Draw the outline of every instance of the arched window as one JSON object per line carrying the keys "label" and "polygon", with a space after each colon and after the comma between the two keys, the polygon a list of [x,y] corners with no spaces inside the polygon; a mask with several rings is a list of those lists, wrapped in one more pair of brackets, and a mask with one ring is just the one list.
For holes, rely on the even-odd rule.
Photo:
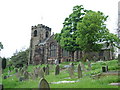
{"label": "arched window", "polygon": [[46,39],[49,35],[49,32],[47,30],[46,35]]}
{"label": "arched window", "polygon": [[69,56],[69,52],[68,51],[63,49],[62,52],[62,56]]}
{"label": "arched window", "polygon": [[57,55],[56,48],[56,44],[55,46],[53,42],[51,45],[50,43],[50,57],[56,57]]}
{"label": "arched window", "polygon": [[35,30],[34,33],[34,37],[38,36],[37,35],[37,30]]}

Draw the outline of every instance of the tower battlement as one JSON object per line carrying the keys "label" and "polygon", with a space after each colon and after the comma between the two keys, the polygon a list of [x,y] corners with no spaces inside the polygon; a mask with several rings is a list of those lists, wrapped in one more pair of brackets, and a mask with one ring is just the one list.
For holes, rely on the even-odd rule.
{"label": "tower battlement", "polygon": [[36,25],[31,27],[32,30],[39,28],[45,29],[46,30],[50,30],[51,32],[51,28],[49,28],[49,27],[42,24],[38,24],[36,27]]}

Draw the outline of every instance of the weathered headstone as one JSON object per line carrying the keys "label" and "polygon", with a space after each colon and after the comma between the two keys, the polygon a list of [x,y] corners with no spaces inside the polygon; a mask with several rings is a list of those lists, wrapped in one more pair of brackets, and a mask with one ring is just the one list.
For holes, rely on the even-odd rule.
{"label": "weathered headstone", "polygon": [[71,66],[68,68],[68,71],[71,78],[74,78],[74,67],[73,63],[69,65]]}
{"label": "weathered headstone", "polygon": [[82,72],[80,64],[78,64],[78,78],[82,78]]}
{"label": "weathered headstone", "polygon": [[4,89],[3,84],[0,84],[0,90],[3,90]]}
{"label": "weathered headstone", "polygon": [[22,67],[20,70],[21,77],[23,75],[24,71],[24,69]]}
{"label": "weathered headstone", "polygon": [[106,70],[108,73],[108,66],[106,66]]}
{"label": "weathered headstone", "polygon": [[48,65],[46,66],[45,75],[49,75],[49,66]]}
{"label": "weathered headstone", "polygon": [[39,73],[37,66],[34,70],[35,77],[37,78],[38,76],[38,71]]}
{"label": "weathered headstone", "polygon": [[26,70],[23,74],[25,79],[29,79],[29,74]]}
{"label": "weathered headstone", "polygon": [[56,65],[55,70],[55,75],[58,75],[60,73],[60,69],[59,65]]}
{"label": "weathered headstone", "polygon": [[44,73],[46,68],[44,67],[43,67],[43,68]]}
{"label": "weathered headstone", "polygon": [[82,64],[82,61],[80,65],[82,70],[87,71],[83,63]]}
{"label": "weathered headstone", "polygon": [[15,70],[16,74],[18,71],[18,69],[16,67]]}
{"label": "weathered headstone", "polygon": [[44,78],[44,72],[42,67],[40,70],[40,76],[38,77],[43,78]]}
{"label": "weathered headstone", "polygon": [[104,65],[102,68],[102,72],[106,72],[106,67]]}
{"label": "weathered headstone", "polygon": [[36,78],[35,74],[31,72],[29,74],[31,79],[35,80]]}
{"label": "weathered headstone", "polygon": [[91,70],[91,62],[88,60],[87,59],[88,65],[88,70]]}
{"label": "weathered headstone", "polygon": [[50,90],[50,87],[48,82],[43,78],[41,78],[38,88],[40,88],[40,90]]}
{"label": "weathered headstone", "polygon": [[24,81],[25,79],[25,77],[21,76],[20,78],[19,76],[19,81]]}

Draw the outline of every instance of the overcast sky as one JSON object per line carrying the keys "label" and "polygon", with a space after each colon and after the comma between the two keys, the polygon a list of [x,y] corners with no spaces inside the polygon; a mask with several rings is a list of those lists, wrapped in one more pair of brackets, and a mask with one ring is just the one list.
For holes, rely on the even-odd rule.
{"label": "overcast sky", "polygon": [[16,49],[19,51],[20,50],[23,48],[28,48],[30,43],[31,30],[31,26],[37,25],[38,24],[42,24],[46,25],[51,28],[52,28],[52,32],[56,33],[60,32],[61,29],[63,25],[61,24],[63,23],[65,18],[69,16],[70,13],[72,13],[72,10],[73,6],[78,5],[83,5],[85,9],[93,10],[96,11],[100,11],[109,16],[107,23],[107,26],[110,31],[110,32],[115,33],[116,31],[117,26],[118,10],[118,1],[120,0],[1,0],[0,3],[0,42],[2,42],[4,49],[0,51],[0,56],[4,57],[8,57],[12,56]]}

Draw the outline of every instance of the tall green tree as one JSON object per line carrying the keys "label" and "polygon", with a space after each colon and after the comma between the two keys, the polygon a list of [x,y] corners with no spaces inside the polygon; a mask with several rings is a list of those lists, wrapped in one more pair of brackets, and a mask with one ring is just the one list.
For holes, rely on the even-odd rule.
{"label": "tall green tree", "polygon": [[59,43],[62,48],[70,52],[72,57],[72,61],[74,61],[74,53],[75,51],[80,49],[78,44],[76,42],[76,38],[77,24],[79,22],[81,22],[84,16],[87,11],[87,10],[84,9],[82,5],[78,5],[73,7],[73,12],[68,16],[70,17],[68,17],[64,20],[63,27],[61,31],[62,32],[58,34],[58,32],[55,36],[55,38]]}
{"label": "tall green tree", "polygon": [[118,40],[117,36],[116,36],[113,34],[109,33],[109,31],[106,27],[105,21],[106,21],[108,16],[105,16],[102,12],[98,11],[99,12],[92,11],[88,11],[84,17],[83,16],[82,22],[79,22],[77,26],[78,31],[77,29],[76,33],[77,32],[76,36],[77,35],[76,43],[79,44],[80,47],[82,51],[87,52],[96,51],[100,51],[103,46],[103,43],[100,42],[105,42],[112,43],[112,45],[116,45],[112,42],[118,42]]}
{"label": "tall green tree", "polygon": [[28,61],[29,49],[24,50],[26,51],[22,51],[22,50],[18,52],[11,57],[11,61],[13,66],[19,68],[19,67],[23,67],[23,66],[28,64]]}

